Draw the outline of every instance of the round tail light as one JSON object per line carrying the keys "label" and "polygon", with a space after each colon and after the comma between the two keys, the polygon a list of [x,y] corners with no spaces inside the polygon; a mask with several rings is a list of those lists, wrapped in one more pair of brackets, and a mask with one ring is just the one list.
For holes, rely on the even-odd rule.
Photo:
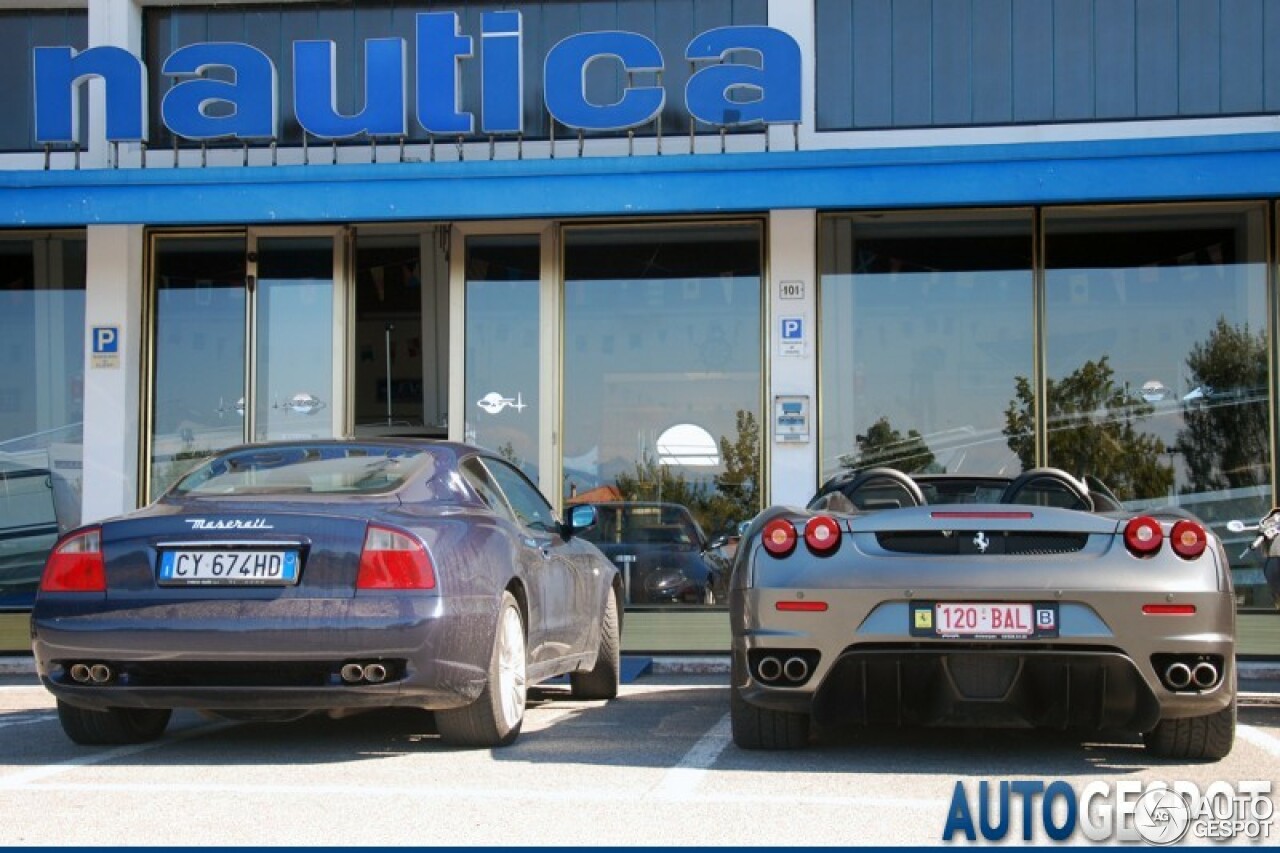
{"label": "round tail light", "polygon": [[765,526],[762,536],[762,542],[766,551],[776,557],[788,556],[795,547],[797,540],[797,533],[795,527],[788,519],[778,518],[771,521]]}
{"label": "round tail light", "polygon": [[834,552],[840,545],[841,534],[839,524],[829,516],[817,516],[810,519],[805,525],[804,536],[807,545],[811,552],[820,555],[825,555]]}
{"label": "round tail light", "polygon": [[1148,516],[1140,516],[1132,519],[1128,522],[1124,530],[1124,537],[1127,547],[1136,557],[1150,557],[1159,551],[1163,540],[1163,534],[1159,522]]}
{"label": "round tail light", "polygon": [[1202,525],[1190,520],[1180,520],[1173,526],[1170,538],[1172,548],[1177,554],[1185,559],[1194,559],[1199,557],[1204,551],[1207,545],[1207,535]]}

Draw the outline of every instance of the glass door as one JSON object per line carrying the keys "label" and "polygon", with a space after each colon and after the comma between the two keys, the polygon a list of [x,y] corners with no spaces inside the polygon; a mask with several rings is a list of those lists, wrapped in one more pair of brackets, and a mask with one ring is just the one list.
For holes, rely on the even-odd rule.
{"label": "glass door", "polygon": [[343,337],[345,278],[341,232],[332,228],[285,232],[159,233],[152,240],[152,321],[149,465],[144,500],[152,500],[201,460],[222,449],[242,442],[335,436],[340,433],[344,408],[342,389]]}
{"label": "glass door", "polygon": [[540,305],[543,297],[541,240],[538,234],[524,235],[474,235],[466,237],[463,289],[465,308],[465,364],[463,436],[466,441],[494,450],[539,483],[543,404],[541,366],[542,337]]}
{"label": "glass door", "polygon": [[252,391],[255,398],[251,435],[255,441],[283,440],[332,437],[340,432],[340,421],[335,424],[336,405],[342,391],[335,382],[335,351],[341,346],[336,316],[335,282],[340,274],[336,264],[337,253],[333,233],[295,236],[260,236],[250,233],[250,276],[255,275]]}

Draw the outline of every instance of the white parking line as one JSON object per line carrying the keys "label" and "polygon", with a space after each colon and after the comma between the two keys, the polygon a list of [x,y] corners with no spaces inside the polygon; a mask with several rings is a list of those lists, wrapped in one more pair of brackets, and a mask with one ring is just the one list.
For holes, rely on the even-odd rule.
{"label": "white parking line", "polygon": [[228,722],[215,722],[175,733],[163,739],[141,744],[122,746],[48,765],[33,767],[24,771],[0,777],[0,790],[24,789],[34,787],[32,783],[72,770],[130,756],[219,730],[236,724]]}
{"label": "white parking line", "polygon": [[1274,756],[1280,757],[1280,739],[1253,726],[1245,725],[1237,725],[1237,734],[1241,739],[1268,752]]}
{"label": "white parking line", "polygon": [[685,801],[695,792],[710,768],[730,742],[730,714],[725,714],[693,745],[676,766],[667,771],[663,778],[649,794],[649,798]]}
{"label": "white parking line", "polygon": [[23,717],[14,719],[0,718],[0,729],[12,726],[26,725],[52,721],[53,715],[46,715],[34,718],[28,717]]}

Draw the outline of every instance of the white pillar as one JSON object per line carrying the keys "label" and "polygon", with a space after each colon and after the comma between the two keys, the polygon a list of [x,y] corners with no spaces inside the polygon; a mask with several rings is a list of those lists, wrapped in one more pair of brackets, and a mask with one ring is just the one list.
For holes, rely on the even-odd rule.
{"label": "white pillar", "polygon": [[[88,46],[110,45],[125,49],[142,58],[142,12],[140,0],[88,0]],[[106,140],[105,84],[101,79],[93,78],[89,80],[89,129],[86,152],[82,164],[85,168],[102,168],[110,165],[110,147]],[[137,144],[122,144],[122,148],[137,150]]]}
{"label": "white pillar", "polygon": [[[815,83],[816,50],[815,27],[815,3],[792,0],[768,0],[768,23],[770,27],[787,32],[800,46],[802,61],[802,121],[798,132],[800,150],[812,149],[816,144]],[[770,127],[770,148],[775,151],[789,151],[796,145],[797,131],[789,125]]]}
{"label": "white pillar", "polygon": [[[769,329],[767,334],[770,384],[765,416],[767,427],[764,432],[771,449],[770,504],[804,505],[816,490],[818,473],[817,412],[816,212],[811,209],[772,211],[769,218]],[[777,407],[779,396],[799,399],[807,403],[808,439],[803,441],[779,441]],[[784,321],[799,320],[800,338],[783,338]],[[794,335],[796,325],[788,321],[788,326]]]}
{"label": "white pillar", "polygon": [[[139,493],[137,476],[140,439],[141,353],[144,337],[142,299],[144,230],[141,225],[117,226],[91,226],[87,228],[86,347],[83,449],[83,485],[82,522],[86,523],[136,508]],[[114,328],[117,333],[116,358],[94,352],[95,328]]]}

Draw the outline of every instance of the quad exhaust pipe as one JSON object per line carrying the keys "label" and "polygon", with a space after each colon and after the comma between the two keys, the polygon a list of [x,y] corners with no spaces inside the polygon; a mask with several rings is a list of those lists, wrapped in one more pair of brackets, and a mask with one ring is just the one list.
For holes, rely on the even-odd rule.
{"label": "quad exhaust pipe", "polygon": [[1162,679],[1166,687],[1174,691],[1189,690],[1206,690],[1214,687],[1221,681],[1221,672],[1217,664],[1211,661],[1200,660],[1192,662],[1184,661],[1173,661],[1163,670]]}
{"label": "quad exhaust pipe", "polygon": [[116,675],[111,668],[105,664],[99,663],[92,664],[80,663],[74,663],[68,669],[69,675],[74,682],[81,684],[91,684],[100,685],[110,683]]}
{"label": "quad exhaust pipe", "polygon": [[770,655],[761,659],[756,666],[756,673],[759,680],[767,684],[775,684],[784,680],[793,684],[798,684],[804,682],[810,674],[810,665],[804,658],[798,655],[789,657],[784,661],[776,656]]}
{"label": "quad exhaust pipe", "polygon": [[1171,664],[1166,668],[1164,676],[1165,681],[1168,686],[1176,690],[1186,689],[1191,684],[1192,678],[1192,669],[1184,663],[1180,662],[1176,662]]}
{"label": "quad exhaust pipe", "polygon": [[362,683],[377,684],[386,680],[388,672],[384,664],[375,662],[367,664],[351,663],[343,665],[340,671],[341,679],[348,684],[357,684]]}
{"label": "quad exhaust pipe", "polygon": [[1209,662],[1201,662],[1196,664],[1192,671],[1192,682],[1197,688],[1204,689],[1210,688],[1217,684],[1219,677],[1219,672],[1217,667],[1213,664]]}

